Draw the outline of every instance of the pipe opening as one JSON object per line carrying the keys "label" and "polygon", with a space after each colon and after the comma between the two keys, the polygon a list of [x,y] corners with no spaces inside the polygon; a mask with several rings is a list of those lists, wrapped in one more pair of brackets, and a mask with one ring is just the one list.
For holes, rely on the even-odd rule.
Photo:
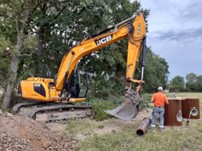
{"label": "pipe opening", "polygon": [[195,116],[199,115],[198,114],[198,111],[194,106],[190,111],[190,115]]}
{"label": "pipe opening", "polygon": [[143,130],[139,129],[136,131],[136,134],[139,136],[143,136],[145,134]]}
{"label": "pipe opening", "polygon": [[178,122],[182,122],[183,119],[181,110],[179,110],[177,116],[176,114],[176,118]]}

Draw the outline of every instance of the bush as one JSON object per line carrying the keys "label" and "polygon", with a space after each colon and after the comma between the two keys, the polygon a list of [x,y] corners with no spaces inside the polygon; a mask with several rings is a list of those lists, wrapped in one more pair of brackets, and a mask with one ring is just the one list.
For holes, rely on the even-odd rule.
{"label": "bush", "polygon": [[151,103],[150,102],[152,95],[153,94],[144,93],[143,96],[143,100],[141,104],[140,105],[140,109],[149,108],[151,108]]}
{"label": "bush", "polygon": [[103,100],[95,99],[94,101],[90,101],[90,103],[92,107],[92,108],[95,113],[94,119],[98,121],[100,121],[110,118],[112,118],[112,116],[104,112],[106,110],[110,110],[115,108],[121,104],[120,101],[116,101],[112,99],[108,100]]}

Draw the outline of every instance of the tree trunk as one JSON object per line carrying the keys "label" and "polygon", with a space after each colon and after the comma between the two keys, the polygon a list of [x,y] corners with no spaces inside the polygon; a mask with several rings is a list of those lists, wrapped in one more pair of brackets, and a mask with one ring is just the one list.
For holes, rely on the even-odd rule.
{"label": "tree trunk", "polygon": [[17,79],[17,76],[18,66],[20,62],[20,56],[17,54],[20,54],[20,50],[23,44],[25,35],[24,33],[24,29],[22,27],[22,29],[18,31],[17,39],[17,43],[15,47],[15,49],[16,53],[12,55],[11,60],[10,67],[10,71],[8,83],[4,94],[3,102],[2,106],[3,104],[3,109],[8,109],[10,106],[12,102],[12,100],[11,100],[14,87],[16,79]]}
{"label": "tree trunk", "polygon": [[11,59],[11,65],[10,63],[11,72],[8,84],[7,85],[4,95],[3,102],[3,107],[4,109],[8,109],[10,107],[12,94],[14,87],[15,82],[17,77],[17,73],[19,62],[20,61],[18,56],[13,56]]}
{"label": "tree trunk", "polygon": [[21,15],[17,14],[14,16],[16,16],[16,20],[17,38],[17,44],[16,42],[15,48],[12,52],[12,54],[10,66],[10,71],[8,83],[4,94],[3,103],[2,105],[3,109],[8,109],[10,106],[12,102],[11,98],[12,98],[13,91],[16,79],[17,79],[17,74],[18,68],[20,61],[21,52],[20,51],[24,42],[25,38],[26,33],[27,34],[26,30],[28,25],[29,25],[29,18],[31,11],[32,4],[31,6],[28,1],[27,1],[22,4],[22,8]]}
{"label": "tree trunk", "polygon": [[43,72],[43,66],[41,66],[42,61],[41,57],[42,57],[43,46],[44,42],[44,34],[45,30],[43,26],[41,26],[38,31],[38,46],[36,50],[36,54],[38,59],[37,59],[35,64],[36,68],[35,73],[37,76],[43,76],[44,72],[43,74],[44,70]]}

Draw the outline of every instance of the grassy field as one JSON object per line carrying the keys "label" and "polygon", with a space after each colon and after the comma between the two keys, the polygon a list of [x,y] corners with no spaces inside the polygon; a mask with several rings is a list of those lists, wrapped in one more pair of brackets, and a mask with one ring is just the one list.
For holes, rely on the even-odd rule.
{"label": "grassy field", "polygon": [[[72,120],[68,122],[66,134],[69,136],[73,137],[78,140],[79,140],[76,147],[76,150],[81,151],[159,151],[202,151],[202,145],[201,141],[202,137],[202,121],[195,120],[190,122],[189,128],[185,125],[185,121],[183,121],[183,125],[179,127],[166,127],[165,131],[161,133],[158,129],[154,130],[148,129],[148,132],[142,137],[136,135],[135,133],[141,121],[123,121],[116,119],[112,118],[104,121],[84,120]],[[174,95],[178,97],[196,97],[200,98],[200,111],[202,111],[202,93],[171,93],[166,95],[170,97]],[[109,124],[112,131],[106,131],[110,129],[109,128]],[[201,118],[202,117],[202,113],[200,113]]]}

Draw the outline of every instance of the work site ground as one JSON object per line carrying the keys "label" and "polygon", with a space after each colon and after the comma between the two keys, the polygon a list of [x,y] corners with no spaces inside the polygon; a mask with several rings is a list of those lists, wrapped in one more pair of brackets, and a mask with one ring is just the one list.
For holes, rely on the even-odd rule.
{"label": "work site ground", "polygon": [[[79,119],[72,119],[67,121],[51,122],[49,123],[37,122],[27,117],[20,115],[13,115],[7,112],[0,112],[0,151],[55,151],[60,150],[69,151],[103,151],[107,150],[112,151],[123,151],[127,150],[132,151],[140,151],[149,150],[153,151],[160,150],[171,151],[175,150],[186,151],[201,151],[202,149],[201,141],[202,135],[202,120],[191,120],[188,127],[183,119],[182,126],[166,126],[162,134],[157,127],[155,130],[149,128],[143,136],[137,136],[136,131],[142,120],[146,117],[151,117],[152,108],[143,108],[133,120],[129,121],[125,121],[113,118],[101,121],[97,121],[91,118]],[[202,99],[201,94],[193,95],[200,98],[200,103]],[[201,105],[199,109],[202,109]]]}
{"label": "work site ground", "polygon": [[120,131],[124,131],[124,127],[127,125],[133,125],[139,123],[143,116],[147,116],[148,112],[144,110],[138,114],[138,115],[134,120],[130,121],[124,121],[114,118],[102,121],[96,121],[92,119],[73,119],[66,121],[52,122],[48,123],[38,122],[25,116],[19,115],[13,115],[7,112],[3,113],[1,110],[0,117],[0,151],[20,151],[24,150],[28,151],[59,150],[76,150],[76,145],[80,142],[94,135],[103,135],[101,136],[107,135],[111,133],[116,133]]}

